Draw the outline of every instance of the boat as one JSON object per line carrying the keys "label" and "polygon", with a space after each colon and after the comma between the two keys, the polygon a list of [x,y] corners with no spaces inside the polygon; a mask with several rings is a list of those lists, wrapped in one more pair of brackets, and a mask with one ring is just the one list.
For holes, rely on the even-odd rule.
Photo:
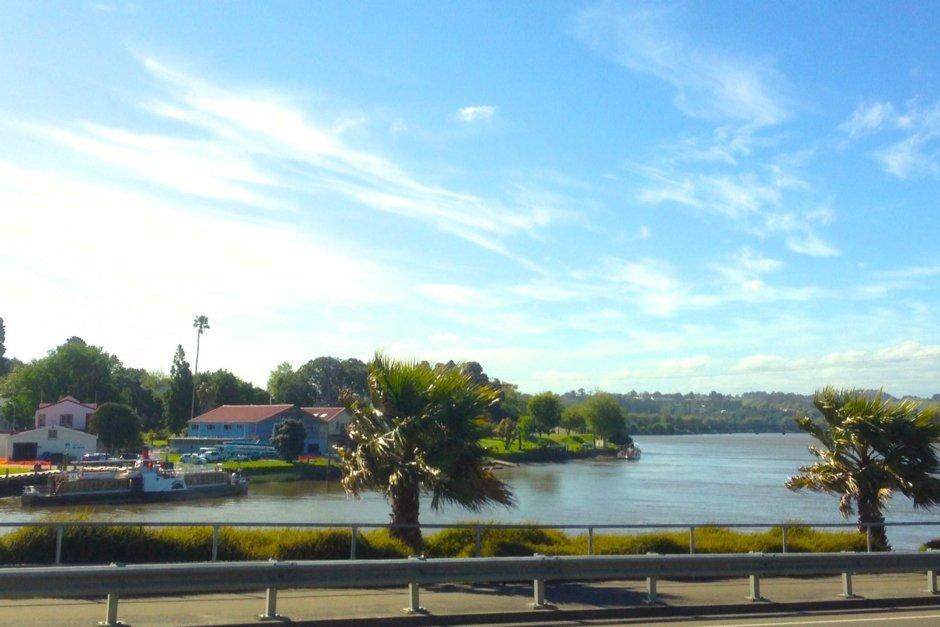
{"label": "boat", "polygon": [[41,506],[104,503],[158,502],[247,495],[248,480],[238,471],[232,473],[221,470],[200,470],[188,472],[175,469],[169,464],[163,464],[147,459],[137,460],[132,468],[122,468],[80,469],[76,471],[60,473],[50,477],[46,485],[24,487],[20,502],[25,506]]}
{"label": "boat", "polygon": [[620,448],[617,453],[617,457],[629,461],[636,461],[640,459],[641,453],[641,449],[633,444],[628,445],[630,446]]}

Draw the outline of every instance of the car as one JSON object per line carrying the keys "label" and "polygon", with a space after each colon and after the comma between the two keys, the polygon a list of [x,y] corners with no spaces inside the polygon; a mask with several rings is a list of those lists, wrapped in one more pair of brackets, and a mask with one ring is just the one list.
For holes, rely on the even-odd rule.
{"label": "car", "polygon": [[186,453],[182,454],[179,461],[184,464],[194,464],[201,465],[207,463],[205,459],[199,455],[192,453]]}
{"label": "car", "polygon": [[223,455],[217,450],[211,450],[199,454],[199,457],[203,459],[207,463],[211,463],[224,461]]}
{"label": "car", "polygon": [[108,454],[104,453],[87,453],[82,456],[81,461],[86,462],[94,462],[107,461],[109,458]]}

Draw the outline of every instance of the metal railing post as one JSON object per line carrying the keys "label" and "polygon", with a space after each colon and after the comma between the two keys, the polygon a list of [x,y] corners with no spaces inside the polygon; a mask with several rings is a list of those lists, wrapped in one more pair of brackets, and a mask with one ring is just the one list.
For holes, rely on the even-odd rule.
{"label": "metal railing post", "polygon": [[690,526],[689,531],[689,540],[690,554],[695,554],[696,550],[695,526]]}
{"label": "metal railing post", "polygon": [[[749,577],[749,593],[748,600],[755,602],[765,601],[761,594],[760,583],[760,576],[756,574],[751,574]],[[755,551],[750,551],[749,554],[755,554]]]}
{"label": "metal railing post", "polygon": [[115,627],[123,625],[117,618],[119,595],[110,593],[107,595],[106,610],[106,619],[103,621],[99,621],[98,625],[104,627]]}
{"label": "metal railing post", "polygon": [[64,534],[64,526],[58,525],[56,528],[55,555],[55,564],[57,565],[61,564],[62,551],[62,547]]}
{"label": "metal railing post", "polygon": [[273,588],[266,588],[265,607],[265,612],[257,617],[262,621],[271,620],[280,620],[283,618],[276,612],[277,600],[277,589]]}
{"label": "metal railing post", "polygon": [[588,531],[588,555],[594,555],[594,528],[589,526]]}
{"label": "metal railing post", "polygon": [[[408,605],[403,611],[410,614],[420,614],[427,613],[427,610],[420,605],[419,594],[419,583],[408,583],[408,596],[409,600]],[[417,560],[424,561],[426,557],[422,556],[412,556],[408,558],[411,560]]]}
{"label": "metal railing post", "polygon": [[[926,571],[927,583],[927,588],[926,592],[930,594],[937,594],[938,590],[936,572],[932,569]],[[927,549],[928,553],[934,549]]]}
{"label": "metal railing post", "polygon": [[[847,598],[858,598],[853,592],[852,572],[847,571],[842,573],[842,597]],[[843,551],[840,553],[850,553],[847,551]]]}
{"label": "metal railing post", "polygon": [[357,550],[358,528],[357,526],[351,526],[351,532],[350,555],[350,559],[354,561],[357,557]]}
{"label": "metal railing post", "polygon": [[[548,606],[545,601],[545,580],[535,579],[533,581],[533,603],[532,605],[533,609],[546,609]],[[538,553],[534,553],[533,557],[544,559],[544,555]]]}
{"label": "metal railing post", "polygon": [[211,561],[217,561],[218,557],[219,539],[219,525],[213,525],[212,530],[212,542],[211,557]]}
{"label": "metal railing post", "polygon": [[474,529],[475,557],[482,557],[482,530],[479,526],[475,526]]}
{"label": "metal railing post", "polygon": [[[659,600],[657,590],[657,577],[647,577],[646,581],[647,589],[647,603],[652,604],[657,604]],[[649,552],[646,555],[658,555],[657,553]]]}

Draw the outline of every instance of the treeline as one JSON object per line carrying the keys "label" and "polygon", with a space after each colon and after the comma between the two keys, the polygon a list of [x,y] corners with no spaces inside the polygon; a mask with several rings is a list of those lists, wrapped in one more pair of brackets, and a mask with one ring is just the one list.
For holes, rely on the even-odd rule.
{"label": "treeline", "polygon": [[[183,348],[177,345],[168,373],[125,366],[117,356],[73,336],[41,358],[26,363],[5,355],[5,328],[0,317],[0,414],[16,428],[29,428],[38,404],[69,395],[85,402],[126,404],[135,410],[145,431],[181,432],[189,418],[225,404],[291,403],[301,406],[336,406],[344,391],[365,399],[368,391],[368,366],[360,359],[320,356],[295,368],[285,361],[270,372],[265,390],[223,369],[194,374]],[[579,389],[559,395],[548,393],[533,395],[521,393],[516,385],[488,376],[479,362],[434,364],[438,368],[459,368],[475,382],[498,389],[500,399],[489,408],[489,418],[494,434],[505,439],[560,429],[575,431],[594,430],[600,437],[623,441],[626,435],[794,431],[794,416],[815,414],[810,395],[756,392],[737,395],[645,392],[611,393]]]}

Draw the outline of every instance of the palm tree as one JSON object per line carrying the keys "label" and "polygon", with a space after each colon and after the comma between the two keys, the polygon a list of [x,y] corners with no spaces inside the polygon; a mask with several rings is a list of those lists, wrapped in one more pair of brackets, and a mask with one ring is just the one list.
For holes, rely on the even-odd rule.
{"label": "palm tree", "polygon": [[[201,335],[210,328],[207,316],[203,315],[199,315],[194,318],[193,326],[197,331],[197,347],[194,368],[194,382],[198,373],[198,363],[199,359]],[[191,403],[191,414],[190,419],[194,418],[194,413],[196,394],[196,387],[194,384]]]}
{"label": "palm tree", "polygon": [[800,467],[799,474],[788,479],[786,486],[792,490],[808,489],[840,496],[840,511],[845,518],[857,509],[860,532],[865,532],[869,523],[873,547],[890,550],[885,530],[883,511],[895,489],[911,499],[915,507],[927,508],[940,502],[940,480],[932,476],[940,471],[940,461],[936,447],[940,442],[940,421],[936,408],[926,408],[911,400],[888,401],[881,392],[873,396],[854,390],[838,390],[828,387],[815,393],[814,404],[824,418],[821,425],[806,415],[795,420],[797,425],[818,440],[822,446],[810,446],[810,452],[818,459],[814,464]]}
{"label": "palm tree", "polygon": [[[371,406],[345,396],[354,417],[348,428],[351,449],[337,448],[343,467],[342,485],[349,494],[356,495],[368,490],[377,490],[385,494],[391,506],[392,524],[418,524],[421,492],[431,495],[431,509],[438,509],[449,502],[475,511],[493,502],[509,507],[515,503],[510,489],[485,466],[486,450],[479,442],[484,433],[480,426],[500,394],[486,385],[475,383],[457,368],[432,369],[427,363],[404,363],[377,355],[369,366],[368,382]],[[391,533],[419,552],[423,546],[420,528],[392,528]]]}

